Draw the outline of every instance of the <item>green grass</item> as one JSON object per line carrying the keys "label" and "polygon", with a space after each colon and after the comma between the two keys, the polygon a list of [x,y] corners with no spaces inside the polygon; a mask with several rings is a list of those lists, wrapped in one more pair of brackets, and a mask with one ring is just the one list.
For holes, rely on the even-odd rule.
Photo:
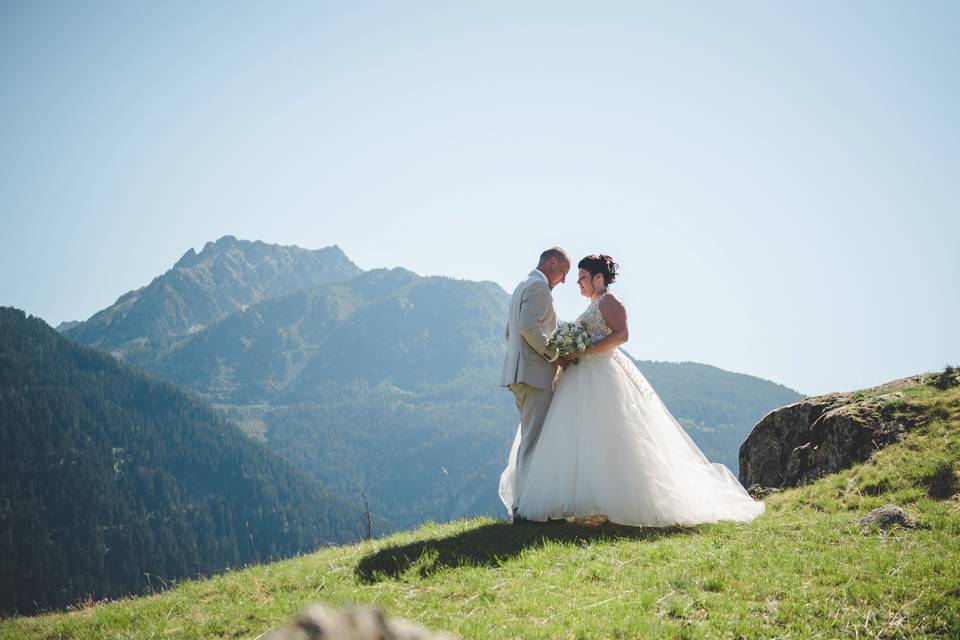
{"label": "green grass", "polygon": [[[907,416],[922,411],[933,419],[864,463],[808,486],[769,496],[765,515],[748,525],[719,524],[691,529],[663,530],[565,524],[517,527],[491,519],[451,522],[348,547],[333,548],[279,563],[251,567],[207,580],[186,582],[157,595],[88,606],[77,611],[9,620],[0,624],[0,638],[252,638],[281,625],[311,600],[334,604],[376,604],[388,613],[471,638],[893,638],[960,637],[960,497],[957,493],[960,462],[960,387],[941,391],[925,386],[907,390],[890,408]],[[857,522],[868,510],[889,502],[900,505],[921,525],[915,529],[862,529]]]}

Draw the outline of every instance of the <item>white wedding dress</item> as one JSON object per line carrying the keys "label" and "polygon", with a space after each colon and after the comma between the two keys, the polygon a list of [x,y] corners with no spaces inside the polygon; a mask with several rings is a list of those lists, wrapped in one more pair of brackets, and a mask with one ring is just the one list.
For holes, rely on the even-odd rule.
{"label": "white wedding dress", "polygon": [[[603,516],[615,523],[636,526],[694,525],[725,520],[747,522],[764,512],[764,503],[753,500],[726,466],[710,463],[661,401],[640,371],[619,349],[583,356],[561,375],[542,430],[522,478],[516,477],[516,460],[520,437],[519,428],[500,485],[500,496],[509,512],[515,492],[519,491],[518,515],[539,522],[554,518]],[[585,323],[595,341],[611,333],[600,312],[598,299],[577,320]]]}

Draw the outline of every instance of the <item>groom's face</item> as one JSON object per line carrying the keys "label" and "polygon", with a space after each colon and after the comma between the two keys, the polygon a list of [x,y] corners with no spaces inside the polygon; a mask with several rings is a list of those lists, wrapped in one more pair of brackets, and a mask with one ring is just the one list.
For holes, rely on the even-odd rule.
{"label": "groom's face", "polygon": [[552,289],[559,284],[565,282],[566,276],[570,269],[570,264],[566,262],[558,260],[557,258],[551,258],[552,265],[551,266],[550,271],[547,275],[549,287]]}

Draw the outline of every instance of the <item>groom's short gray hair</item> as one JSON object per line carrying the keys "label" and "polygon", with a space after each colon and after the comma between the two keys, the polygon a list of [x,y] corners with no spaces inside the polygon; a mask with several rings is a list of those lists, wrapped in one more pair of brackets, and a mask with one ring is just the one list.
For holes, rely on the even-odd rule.
{"label": "groom's short gray hair", "polygon": [[555,258],[567,264],[572,264],[568,255],[561,247],[552,247],[542,252],[539,260],[539,264],[543,264],[551,258]]}

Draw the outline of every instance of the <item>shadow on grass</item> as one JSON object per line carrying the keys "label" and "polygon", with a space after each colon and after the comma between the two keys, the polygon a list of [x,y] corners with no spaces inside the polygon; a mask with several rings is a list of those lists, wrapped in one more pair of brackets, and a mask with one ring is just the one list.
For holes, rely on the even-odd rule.
{"label": "shadow on grass", "polygon": [[358,579],[366,583],[398,578],[413,568],[422,577],[426,577],[444,568],[494,566],[519,555],[524,549],[541,547],[548,542],[585,545],[598,541],[609,541],[622,539],[645,540],[658,540],[669,536],[696,532],[697,528],[635,528],[607,523],[596,525],[564,523],[534,523],[516,526],[505,521],[481,526],[449,537],[424,540],[408,544],[388,547],[361,558],[355,570]]}

